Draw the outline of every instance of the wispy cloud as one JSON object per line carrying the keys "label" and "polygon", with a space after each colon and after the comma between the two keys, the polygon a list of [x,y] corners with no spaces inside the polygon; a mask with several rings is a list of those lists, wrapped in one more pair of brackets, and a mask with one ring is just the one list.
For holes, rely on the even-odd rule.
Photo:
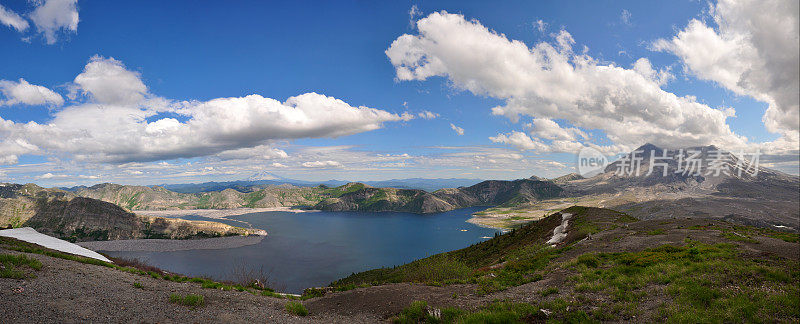
{"label": "wispy cloud", "polygon": [[456,126],[456,125],[451,123],[450,126],[452,130],[453,130],[460,136],[464,135],[464,129],[460,127]]}

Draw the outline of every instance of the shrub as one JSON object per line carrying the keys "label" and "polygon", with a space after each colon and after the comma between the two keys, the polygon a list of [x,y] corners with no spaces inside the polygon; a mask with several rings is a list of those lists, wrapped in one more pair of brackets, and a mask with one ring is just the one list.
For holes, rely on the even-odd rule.
{"label": "shrub", "polygon": [[404,324],[409,323],[421,323],[432,322],[436,321],[436,318],[428,314],[427,310],[428,306],[427,302],[423,301],[415,301],[410,305],[402,310],[400,314],[394,321],[396,323],[400,323]]}
{"label": "shrub", "polygon": [[308,311],[302,303],[293,301],[292,301],[285,303],[285,307],[286,311],[292,314],[299,316],[304,316],[308,315]]}
{"label": "shrub", "polygon": [[326,294],[326,290],[322,288],[308,288],[303,291],[302,297],[303,299],[307,299],[324,296]]}
{"label": "shrub", "polygon": [[234,263],[225,276],[232,279],[232,282],[243,287],[249,287],[261,290],[282,290],[286,287],[280,287],[272,278],[272,270],[265,270],[263,266],[258,267],[247,263],[243,260],[241,260]]}
{"label": "shrub", "polygon": [[199,307],[204,305],[204,298],[202,295],[190,294],[185,295],[187,296],[182,296],[179,294],[171,294],[169,298],[169,302],[177,304],[187,306],[194,308]]}

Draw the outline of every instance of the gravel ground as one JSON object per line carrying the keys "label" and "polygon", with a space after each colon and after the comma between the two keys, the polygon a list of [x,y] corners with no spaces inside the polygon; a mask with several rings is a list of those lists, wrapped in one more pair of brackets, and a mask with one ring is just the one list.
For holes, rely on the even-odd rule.
{"label": "gravel ground", "polygon": [[[300,317],[288,314],[283,307],[288,300],[255,295],[245,292],[204,289],[195,283],[177,283],[128,273],[100,266],[86,264],[35,254],[26,254],[43,262],[42,270],[36,271],[34,279],[20,280],[0,278],[0,308],[2,315],[1,323],[75,323],[98,322],[121,323],[204,323],[208,322],[241,323],[263,322],[298,323],[318,322],[327,323],[369,323],[379,321],[375,316],[362,315],[346,317],[330,313]],[[204,295],[206,305],[195,309],[170,303],[169,298],[171,293]],[[134,282],[142,283],[143,288],[134,288]],[[0,249],[0,253],[20,253]]]}
{"label": "gravel ground", "polygon": [[263,240],[265,236],[261,235],[251,235],[249,236],[235,236],[214,238],[185,240],[155,239],[120,240],[104,241],[81,242],[76,244],[95,251],[145,251],[158,252],[188,250],[207,249],[225,249],[257,244]]}

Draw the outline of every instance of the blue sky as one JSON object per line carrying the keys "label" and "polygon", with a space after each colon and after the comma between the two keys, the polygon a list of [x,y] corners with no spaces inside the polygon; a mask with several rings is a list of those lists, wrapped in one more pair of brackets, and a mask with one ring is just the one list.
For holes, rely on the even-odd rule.
{"label": "blue sky", "polygon": [[[731,150],[759,148],[768,153],[766,165],[797,174],[797,127],[791,127],[798,101],[775,100],[790,91],[731,85],[729,75],[743,72],[724,63],[754,61],[750,66],[776,63],[775,58],[760,52],[740,58],[697,63],[706,49],[692,42],[689,22],[695,19],[724,40],[735,34],[758,35],[758,31],[719,27],[715,19],[743,20],[729,15],[736,3],[628,1],[508,2],[295,2],[276,3],[260,1],[212,2],[150,1],[126,2],[53,0],[44,2],[0,1],[0,46],[0,92],[0,123],[7,123],[0,131],[0,180],[55,185],[88,184],[106,182],[145,184],[244,179],[268,172],[292,178],[366,180],[414,177],[508,179],[538,175],[551,177],[573,172],[576,147],[594,145],[609,154],[624,152],[652,140],[669,147],[715,144]],[[521,42],[530,49],[540,43],[552,45],[573,69],[580,58],[591,57],[591,70],[577,79],[592,97],[608,94],[624,109],[655,110],[672,105],[709,118],[708,123],[722,122],[725,127],[706,132],[687,126],[691,136],[680,137],[666,131],[692,123],[691,117],[675,121],[646,120],[659,112],[623,121],[614,129],[598,127],[586,117],[601,109],[604,100],[548,96],[532,70],[521,78],[526,84],[498,79],[488,58],[509,55],[502,63],[519,59],[502,40]],[[235,100],[203,105],[220,98],[239,98],[254,94],[264,97],[248,104],[259,106],[272,99],[279,102],[310,92],[318,95],[305,97],[305,129],[283,130],[280,122],[243,126],[241,114],[217,125],[210,114],[229,109]],[[179,134],[176,128],[160,128],[152,140],[134,140],[146,125],[165,119],[183,126],[201,118],[196,112],[204,111],[207,119]],[[629,81],[629,74],[642,57],[655,74]],[[484,36],[498,40],[496,48],[475,50],[468,39]],[[431,67],[435,73],[404,77],[397,72],[404,67],[423,73],[432,57],[444,65]],[[772,100],[776,110],[784,112],[770,129],[762,119]],[[22,78],[28,86],[40,86],[50,101],[18,91]],[[346,105],[322,115],[315,104],[337,99]],[[637,123],[656,130],[649,134],[619,130],[620,124]],[[663,91],[649,98],[619,98],[621,92],[659,90]],[[519,118],[491,110],[520,101]],[[557,132],[574,129],[589,136],[555,136],[544,127],[555,122]],[[573,76],[543,75],[568,89]],[[403,48],[391,44],[405,34],[419,38]],[[337,117],[364,106],[371,110],[340,122]],[[691,102],[664,103],[668,94],[693,97]],[[573,39],[569,50],[557,46],[562,30]],[[607,77],[618,78],[619,85],[584,85]],[[600,65],[621,68],[610,76],[594,70]],[[466,40],[449,45],[432,35],[446,32],[445,38]],[[714,115],[728,107],[735,109],[735,117]],[[796,44],[797,15],[783,16],[793,24]],[[120,134],[102,128],[119,121]],[[175,148],[157,149],[150,146],[167,142]],[[133,94],[135,101],[107,99]],[[424,60],[408,61],[413,53],[422,53]],[[777,72],[760,78],[787,79]],[[430,21],[425,30],[416,25],[417,21]],[[789,44],[789,53],[797,58],[796,47]],[[744,13],[776,9],[765,6]],[[548,112],[544,107],[558,106],[559,112]],[[797,83],[797,74],[791,74],[788,81]],[[247,116],[264,118],[248,109]],[[93,122],[78,117],[93,114]],[[391,62],[390,47],[399,63]],[[231,131],[221,134],[215,128]]]}

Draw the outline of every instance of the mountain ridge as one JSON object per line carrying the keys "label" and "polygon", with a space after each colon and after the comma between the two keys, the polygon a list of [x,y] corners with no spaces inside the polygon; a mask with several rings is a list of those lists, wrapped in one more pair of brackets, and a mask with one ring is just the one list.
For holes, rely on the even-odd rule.
{"label": "mountain ridge", "polygon": [[70,241],[110,240],[152,238],[182,239],[236,235],[265,234],[260,230],[245,229],[214,222],[181,220],[142,216],[132,213],[113,203],[76,195],[59,189],[48,189],[39,187],[33,184],[2,184],[0,188],[0,227],[18,227],[29,226],[44,234],[61,238]]}

